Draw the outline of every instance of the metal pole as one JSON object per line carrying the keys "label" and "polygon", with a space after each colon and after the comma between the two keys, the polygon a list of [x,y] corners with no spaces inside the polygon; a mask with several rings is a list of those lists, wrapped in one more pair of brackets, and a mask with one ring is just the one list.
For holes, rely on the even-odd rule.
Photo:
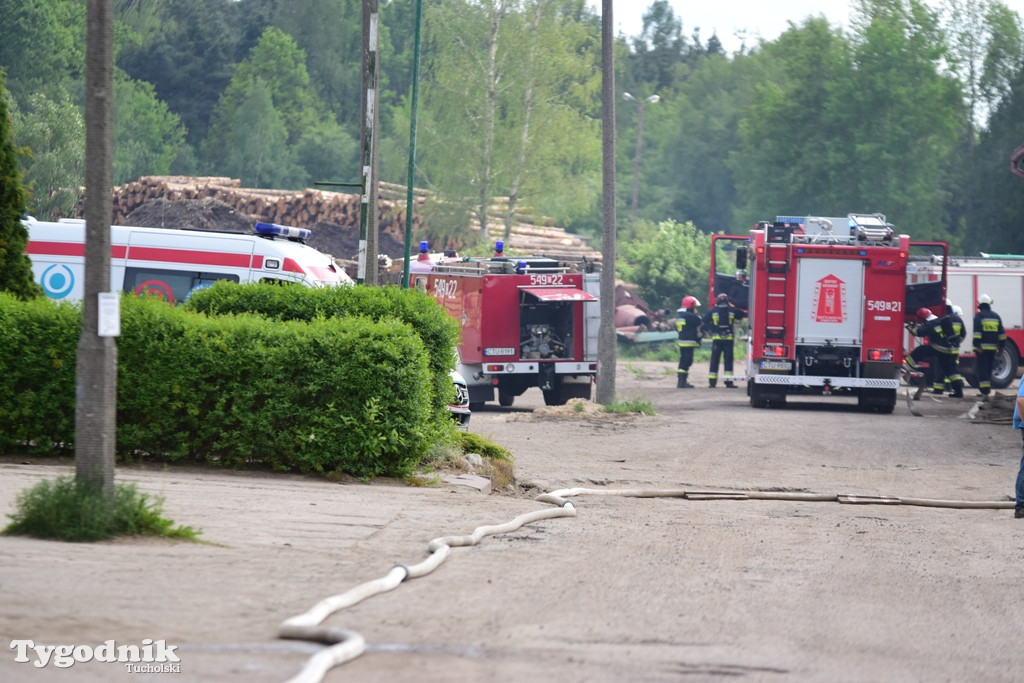
{"label": "metal pole", "polygon": [[407,203],[404,242],[404,261],[402,281],[402,288],[409,288],[411,244],[412,239],[415,163],[418,110],[418,91],[420,59],[422,12],[422,0],[417,0],[416,5],[414,43],[413,71],[411,105],[410,144],[408,170]]}
{"label": "metal pole", "polygon": [[643,138],[643,120],[645,101],[642,99],[638,101],[637,135],[635,152],[634,157],[632,187],[631,207],[630,230],[630,237],[635,239],[635,227],[637,218],[638,208],[639,172],[641,156],[641,150]]}

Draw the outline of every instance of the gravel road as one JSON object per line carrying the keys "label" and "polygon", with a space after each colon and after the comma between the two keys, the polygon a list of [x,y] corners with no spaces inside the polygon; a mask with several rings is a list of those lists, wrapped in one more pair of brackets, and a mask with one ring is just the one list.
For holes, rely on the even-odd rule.
{"label": "gravel road", "polygon": [[[649,400],[658,414],[652,417],[543,409],[539,394],[521,396],[512,408],[487,408],[473,414],[471,429],[514,451],[517,486],[487,495],[463,486],[411,486],[395,481],[337,483],[296,476],[138,466],[118,468],[117,479],[164,498],[165,515],[202,531],[206,544],[130,539],[97,544],[69,544],[0,536],[0,635],[0,681],[283,681],[297,674],[321,645],[276,638],[281,622],[325,599],[386,575],[396,563],[413,565],[427,559],[429,541],[555,507],[536,496],[561,489],[584,489],[570,496],[576,515],[543,520],[453,550],[437,570],[327,617],[325,624],[358,632],[366,641],[365,653],[326,674],[325,681],[608,681],[1019,681],[1024,670],[1024,613],[1018,603],[1024,552],[1024,520],[1013,520],[1010,498],[1020,456],[1020,437],[993,411],[972,412],[974,401],[924,396],[916,418],[901,400],[893,415],[863,414],[847,398],[796,402],[781,410],[751,409],[744,390],[708,389],[698,367],[690,378],[699,388],[677,391],[672,363],[620,362],[616,383],[619,397]],[[124,664],[93,661],[63,668],[19,662],[7,643],[29,639],[36,643],[98,646],[164,640],[180,660],[178,673],[132,673]],[[69,463],[0,459],[0,515],[11,512],[18,492],[44,477],[72,471]],[[701,491],[743,492],[766,498],[702,499]],[[988,504],[978,508],[907,504],[921,499]],[[825,500],[787,500],[782,494],[817,494]]]}

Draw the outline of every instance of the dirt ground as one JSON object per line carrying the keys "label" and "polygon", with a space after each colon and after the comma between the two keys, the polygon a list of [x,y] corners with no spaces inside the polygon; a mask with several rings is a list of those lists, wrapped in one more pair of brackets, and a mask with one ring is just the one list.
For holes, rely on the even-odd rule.
{"label": "dirt ground", "polygon": [[[513,450],[517,487],[488,495],[463,486],[415,487],[392,481],[341,484],[301,477],[147,467],[118,468],[117,479],[164,498],[165,515],[202,531],[207,544],[127,539],[87,546],[0,536],[0,681],[284,681],[297,674],[321,645],[276,638],[282,621],[363,583],[384,577],[396,563],[415,565],[428,557],[428,542],[554,507],[535,498],[542,493],[573,487],[576,516],[540,520],[453,551],[439,569],[327,617],[325,624],[358,632],[366,641],[366,653],[328,672],[325,681],[718,681],[1019,681],[1024,667],[1024,616],[1019,603],[1024,547],[1024,520],[1014,520],[1010,501],[1021,450],[1019,437],[1002,418],[991,420],[970,400],[923,397],[916,417],[901,400],[893,415],[860,414],[849,398],[793,402],[784,409],[753,410],[742,388],[708,390],[701,367],[691,377],[698,388],[677,391],[672,363],[621,362],[616,381],[618,397],[649,400],[659,414],[651,417],[543,410],[539,393],[522,395],[514,406],[474,412],[471,429]],[[121,664],[94,661],[64,669],[16,662],[11,640],[73,645],[140,644],[146,638],[176,646],[180,673],[131,673]],[[12,510],[17,492],[71,465],[7,460],[0,463],[0,516]],[[702,499],[696,491],[819,493],[830,500]],[[992,503],[979,508],[918,506],[919,499]],[[871,502],[839,503],[835,496],[854,496]],[[645,496],[597,495],[625,490]]]}

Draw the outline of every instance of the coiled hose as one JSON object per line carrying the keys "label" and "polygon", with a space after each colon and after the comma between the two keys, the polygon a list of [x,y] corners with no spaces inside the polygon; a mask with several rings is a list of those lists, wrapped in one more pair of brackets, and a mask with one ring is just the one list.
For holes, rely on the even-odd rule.
{"label": "coiled hose", "polygon": [[363,583],[343,593],[324,599],[305,612],[285,620],[279,628],[278,638],[309,641],[329,645],[310,658],[302,669],[289,683],[319,683],[330,669],[360,656],[365,650],[365,639],[359,634],[346,629],[325,627],[319,625],[331,614],[357,604],[375,595],[392,590],[409,578],[420,578],[432,572],[447,559],[453,547],[477,545],[487,536],[512,532],[528,524],[546,519],[576,516],[576,509],[567,498],[582,496],[615,496],[641,498],[657,498],[674,497],[697,501],[714,500],[772,500],[861,504],[907,505],[967,509],[1006,509],[1014,507],[1014,501],[964,501],[901,497],[771,491],[652,489],[611,489],[569,488],[538,495],[535,500],[557,506],[522,514],[505,524],[479,526],[469,535],[438,537],[428,544],[428,558],[414,565],[397,564],[383,577]]}

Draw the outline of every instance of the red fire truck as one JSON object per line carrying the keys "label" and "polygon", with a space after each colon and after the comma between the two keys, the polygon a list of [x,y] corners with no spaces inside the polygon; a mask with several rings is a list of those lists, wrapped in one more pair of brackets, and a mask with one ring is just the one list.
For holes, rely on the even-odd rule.
{"label": "red fire truck", "polygon": [[518,258],[493,257],[435,263],[428,274],[418,274],[414,286],[424,286],[461,326],[458,370],[467,381],[471,406],[495,400],[506,407],[531,386],[541,388],[546,405],[561,405],[571,398],[589,398],[597,370],[598,298],[601,265],[593,261],[542,257]]}
{"label": "red fire truck", "polygon": [[[749,400],[753,407],[782,406],[789,395],[856,396],[860,408],[888,413],[894,410],[903,358],[905,328],[920,307],[933,307],[940,313],[945,299],[945,275],[918,283],[908,284],[908,264],[912,248],[946,256],[946,244],[937,242],[912,242],[908,236],[895,233],[882,214],[851,214],[843,218],[779,217],[774,222],[761,222],[746,236],[713,235],[709,301],[724,291],[737,306],[748,311],[749,329],[746,376]],[[717,273],[717,251],[735,251],[736,273]]]}

